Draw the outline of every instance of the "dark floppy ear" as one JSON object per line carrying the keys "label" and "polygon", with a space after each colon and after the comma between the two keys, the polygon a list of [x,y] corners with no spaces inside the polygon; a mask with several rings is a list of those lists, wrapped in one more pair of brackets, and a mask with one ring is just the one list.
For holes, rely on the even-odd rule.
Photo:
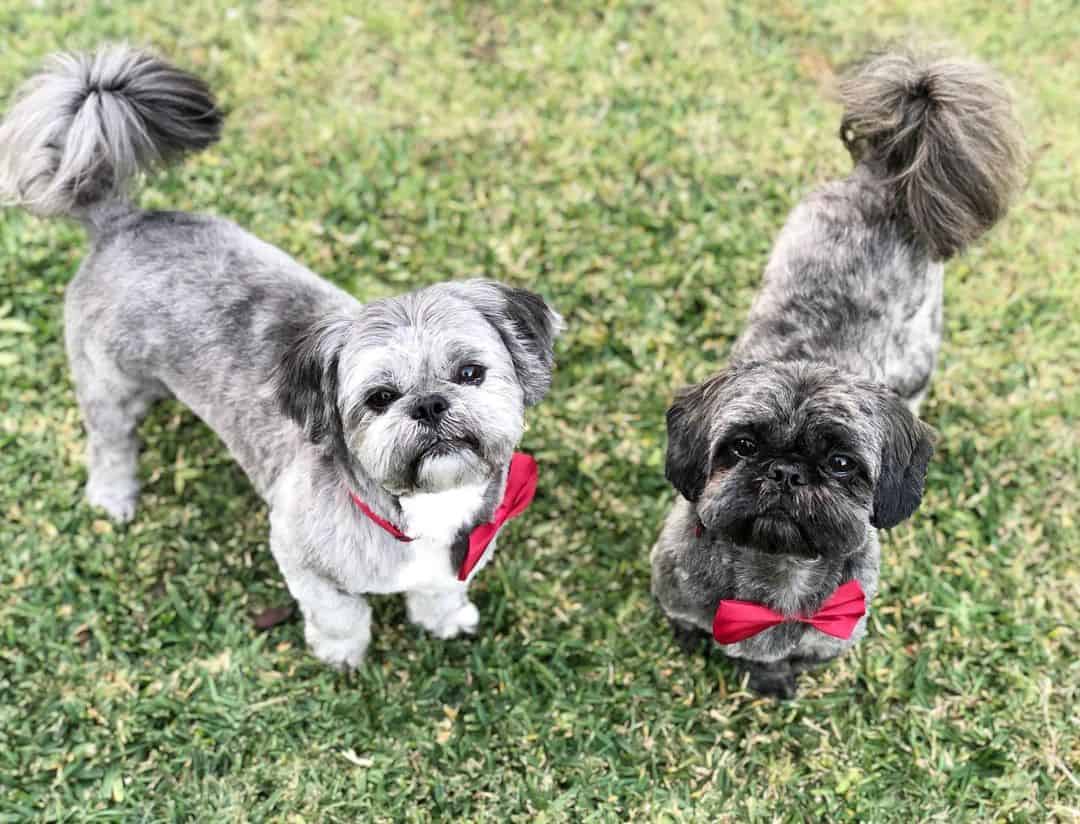
{"label": "dark floppy ear", "polygon": [[922,499],[928,463],[933,452],[933,430],[916,417],[897,394],[890,392],[882,400],[884,428],[884,439],[881,458],[881,466],[870,521],[875,528],[890,528],[909,518],[918,508]]}
{"label": "dark floppy ear", "polygon": [[539,295],[524,289],[508,286],[491,281],[470,281],[461,284],[466,298],[472,302],[498,332],[511,356],[520,382],[523,388],[525,404],[531,406],[542,400],[550,387],[554,362],[554,340],[562,328],[562,319]]}
{"label": "dark floppy ear", "polygon": [[666,415],[668,440],[665,469],[665,478],[688,500],[695,503],[700,497],[708,479],[711,460],[711,445],[709,439],[710,414],[707,405],[707,389],[709,382],[680,389]]}
{"label": "dark floppy ear", "polygon": [[284,353],[273,376],[274,393],[280,410],[299,425],[312,442],[347,454],[342,418],[338,403],[338,365],[349,321],[341,319],[326,319],[301,328],[285,332],[287,341]]}

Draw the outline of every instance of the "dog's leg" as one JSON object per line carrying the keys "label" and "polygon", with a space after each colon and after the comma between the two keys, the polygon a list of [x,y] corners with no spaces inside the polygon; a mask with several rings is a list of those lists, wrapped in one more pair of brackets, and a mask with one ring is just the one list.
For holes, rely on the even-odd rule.
{"label": "dog's leg", "polygon": [[826,656],[809,655],[805,656],[792,657],[787,660],[793,674],[797,676],[802,673],[818,669],[824,666],[836,656]]}
{"label": "dog's leg", "polygon": [[921,406],[927,395],[929,390],[927,388],[916,395],[906,400],[906,404],[913,415],[918,416]]}
{"label": "dog's leg", "polygon": [[687,655],[695,655],[703,650],[708,655],[711,645],[711,635],[698,627],[669,617],[668,619],[675,642],[683,653]]}
{"label": "dog's leg", "polygon": [[466,586],[448,590],[426,591],[413,590],[406,593],[406,603],[409,620],[442,639],[452,638],[462,633],[473,634],[477,629],[479,618],[478,609],[468,600]]}
{"label": "dog's leg", "polygon": [[896,353],[886,360],[886,379],[904,398],[912,414],[917,416],[929,391],[942,341],[943,313],[943,265],[935,262],[927,268],[922,288],[925,292],[922,304],[914,314],[904,322],[906,326],[895,334],[894,341],[901,343]]}
{"label": "dog's leg", "polygon": [[168,393],[156,384],[140,383],[123,375],[114,367],[97,365],[81,354],[70,358],[77,395],[88,437],[88,480],[85,494],[90,503],[105,510],[115,520],[126,523],[134,516],[139,489],[136,473],[139,444],[136,432],[139,423],[153,402]]}
{"label": "dog's leg", "polygon": [[304,620],[305,638],[313,655],[326,664],[340,671],[350,671],[358,667],[362,662],[371,638],[371,609],[364,597],[343,592],[325,577],[309,570],[295,570],[287,571],[283,568],[288,588],[299,604]]}
{"label": "dog's leg", "polygon": [[797,671],[793,670],[788,659],[773,662],[739,661],[740,667],[749,674],[749,688],[760,695],[772,697],[782,700],[795,698],[797,690]]}

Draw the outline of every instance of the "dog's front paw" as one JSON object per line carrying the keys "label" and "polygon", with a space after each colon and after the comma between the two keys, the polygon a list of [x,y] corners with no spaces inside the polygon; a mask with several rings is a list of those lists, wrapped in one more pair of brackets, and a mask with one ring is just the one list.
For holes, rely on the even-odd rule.
{"label": "dog's front paw", "polygon": [[91,505],[105,510],[112,520],[121,523],[126,523],[132,520],[135,513],[139,489],[137,484],[123,483],[96,483],[92,481],[86,486],[86,498]]}
{"label": "dog's front paw", "polygon": [[698,627],[669,618],[669,622],[675,642],[683,653],[687,655],[695,655],[703,651],[708,654],[711,644],[711,635]]}
{"label": "dog's front paw", "polygon": [[791,700],[797,695],[797,673],[792,671],[785,661],[769,664],[750,664],[747,668],[749,673],[748,686],[758,695],[775,698],[779,700]]}
{"label": "dog's front paw", "polygon": [[343,639],[324,636],[317,632],[309,629],[305,634],[308,645],[313,655],[328,666],[340,672],[350,672],[356,669],[362,664],[369,642],[367,638],[358,639],[352,638]]}
{"label": "dog's front paw", "polygon": [[462,634],[474,634],[477,630],[479,619],[479,611],[472,602],[466,600],[463,604],[444,617],[441,621],[430,629],[435,636],[441,639],[449,639]]}
{"label": "dog's front paw", "polygon": [[475,605],[470,602],[463,591],[443,592],[434,593],[416,591],[407,593],[406,600],[408,616],[411,621],[441,639],[453,638],[463,633],[472,635],[476,631],[479,620],[479,613]]}

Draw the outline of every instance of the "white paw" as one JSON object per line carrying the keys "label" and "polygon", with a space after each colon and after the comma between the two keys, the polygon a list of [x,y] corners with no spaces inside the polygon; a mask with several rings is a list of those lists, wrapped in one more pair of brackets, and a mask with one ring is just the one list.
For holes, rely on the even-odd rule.
{"label": "white paw", "polygon": [[122,523],[128,522],[134,517],[139,490],[137,484],[124,483],[118,484],[96,483],[92,482],[87,485],[86,492],[86,498],[91,505],[104,509],[113,520]]}
{"label": "white paw", "polygon": [[363,661],[369,642],[369,638],[361,638],[337,639],[324,636],[306,629],[305,635],[309,646],[314,656],[332,668],[341,672],[349,672],[358,668]]}
{"label": "white paw", "polygon": [[464,603],[445,616],[437,623],[429,628],[434,635],[441,639],[449,639],[462,634],[474,634],[478,626],[479,618],[479,612],[475,605],[468,601]]}

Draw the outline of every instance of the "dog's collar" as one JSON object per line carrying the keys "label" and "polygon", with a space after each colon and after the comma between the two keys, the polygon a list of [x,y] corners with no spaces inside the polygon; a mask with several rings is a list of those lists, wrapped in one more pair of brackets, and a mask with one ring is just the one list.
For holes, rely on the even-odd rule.
{"label": "dog's collar", "polygon": [[[479,524],[470,532],[468,550],[458,571],[458,579],[464,581],[480,560],[502,525],[521,514],[531,503],[535,494],[538,476],[538,469],[535,459],[523,453],[514,453],[508,469],[505,492],[490,521]],[[393,523],[379,516],[354,492],[350,490],[349,494],[356,507],[374,523],[400,542],[410,542],[414,540]]]}
{"label": "dog's collar", "polygon": [[414,539],[408,536],[399,528],[391,522],[378,516],[356,493],[350,490],[349,494],[356,507],[373,522],[400,542],[412,542]]}
{"label": "dog's collar", "polygon": [[723,645],[736,643],[782,623],[795,622],[808,624],[828,635],[845,640],[850,638],[858,622],[866,613],[865,594],[857,580],[851,580],[837,588],[815,613],[809,615],[785,616],[760,603],[737,600],[721,600],[715,612],[712,631],[715,640]]}

